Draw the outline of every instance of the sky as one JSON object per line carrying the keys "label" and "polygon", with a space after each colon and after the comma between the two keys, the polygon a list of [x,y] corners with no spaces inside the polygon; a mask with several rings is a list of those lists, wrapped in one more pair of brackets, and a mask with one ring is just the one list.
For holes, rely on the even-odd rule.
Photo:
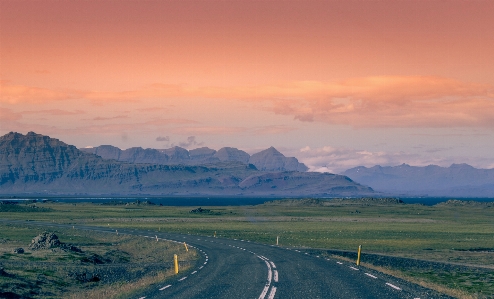
{"label": "sky", "polygon": [[190,149],[205,146],[216,149],[226,146],[236,147],[251,153],[273,146],[288,156],[295,156],[313,171],[341,172],[354,166],[395,165],[405,163],[418,166],[433,164],[447,167],[453,163],[467,163],[479,168],[494,168],[494,5],[494,1],[397,1],[393,0],[297,1],[204,0],[148,1],[63,0],[29,1],[0,0],[0,134],[35,131],[80,147],[110,144],[124,149],[136,146],[161,149],[178,145]]}

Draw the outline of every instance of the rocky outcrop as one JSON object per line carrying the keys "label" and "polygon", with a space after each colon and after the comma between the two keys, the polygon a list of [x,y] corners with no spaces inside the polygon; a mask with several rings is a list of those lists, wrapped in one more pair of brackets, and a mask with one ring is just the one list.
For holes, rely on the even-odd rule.
{"label": "rocky outcrop", "polygon": [[80,249],[70,244],[62,243],[54,233],[44,232],[32,239],[30,246],[29,244],[29,249],[34,250],[39,250],[52,249],[57,248],[65,251],[82,252]]}
{"label": "rocky outcrop", "polygon": [[256,168],[262,171],[307,171],[308,169],[303,163],[299,163],[297,159],[293,157],[287,158],[281,153],[273,147],[271,147],[258,153],[254,154],[250,157],[249,162],[250,163],[256,166]]}

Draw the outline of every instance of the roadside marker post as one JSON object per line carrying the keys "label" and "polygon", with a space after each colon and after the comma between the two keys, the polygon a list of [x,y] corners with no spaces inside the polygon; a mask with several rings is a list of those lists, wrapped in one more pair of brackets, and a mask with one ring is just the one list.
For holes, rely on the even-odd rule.
{"label": "roadside marker post", "polygon": [[214,233],[214,238],[216,238],[216,230]]}
{"label": "roadside marker post", "polygon": [[174,254],[174,260],[175,274],[178,274],[179,273],[178,258],[177,254]]}
{"label": "roadside marker post", "polygon": [[118,230],[116,230],[116,235],[118,235]]}
{"label": "roadside marker post", "polygon": [[276,244],[278,247],[279,243],[279,236],[277,236],[276,240]]}
{"label": "roadside marker post", "polygon": [[156,242],[158,242],[158,238],[156,234],[155,236],[156,238]]}
{"label": "roadside marker post", "polygon": [[187,252],[188,252],[188,248],[186,242],[184,242],[184,245]]}
{"label": "roadside marker post", "polygon": [[357,260],[356,265],[358,266],[360,265],[361,251],[361,245],[359,245],[358,252]]}

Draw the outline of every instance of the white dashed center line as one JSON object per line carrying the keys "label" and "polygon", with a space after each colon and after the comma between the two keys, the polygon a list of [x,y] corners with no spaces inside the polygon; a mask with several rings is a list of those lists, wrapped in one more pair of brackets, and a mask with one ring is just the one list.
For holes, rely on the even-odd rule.
{"label": "white dashed center line", "polygon": [[358,271],[360,270],[354,267],[349,267],[349,268],[354,270]]}
{"label": "white dashed center line", "polygon": [[180,279],[177,281],[182,281],[186,279],[188,277],[184,277]]}
{"label": "white dashed center line", "polygon": [[390,283],[387,283],[385,284],[397,290],[400,290],[401,292],[401,288],[398,287]]}
{"label": "white dashed center line", "polygon": [[368,273],[363,273],[366,275],[375,279],[377,279],[377,277],[373,275]]}
{"label": "white dashed center line", "polygon": [[166,289],[172,286],[170,285],[168,285],[159,289],[161,291]]}

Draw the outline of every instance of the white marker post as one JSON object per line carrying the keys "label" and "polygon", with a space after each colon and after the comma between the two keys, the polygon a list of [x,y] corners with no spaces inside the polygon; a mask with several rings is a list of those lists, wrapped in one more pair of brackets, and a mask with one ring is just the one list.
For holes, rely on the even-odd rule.
{"label": "white marker post", "polygon": [[278,247],[279,243],[279,236],[277,236],[276,240],[276,244]]}

